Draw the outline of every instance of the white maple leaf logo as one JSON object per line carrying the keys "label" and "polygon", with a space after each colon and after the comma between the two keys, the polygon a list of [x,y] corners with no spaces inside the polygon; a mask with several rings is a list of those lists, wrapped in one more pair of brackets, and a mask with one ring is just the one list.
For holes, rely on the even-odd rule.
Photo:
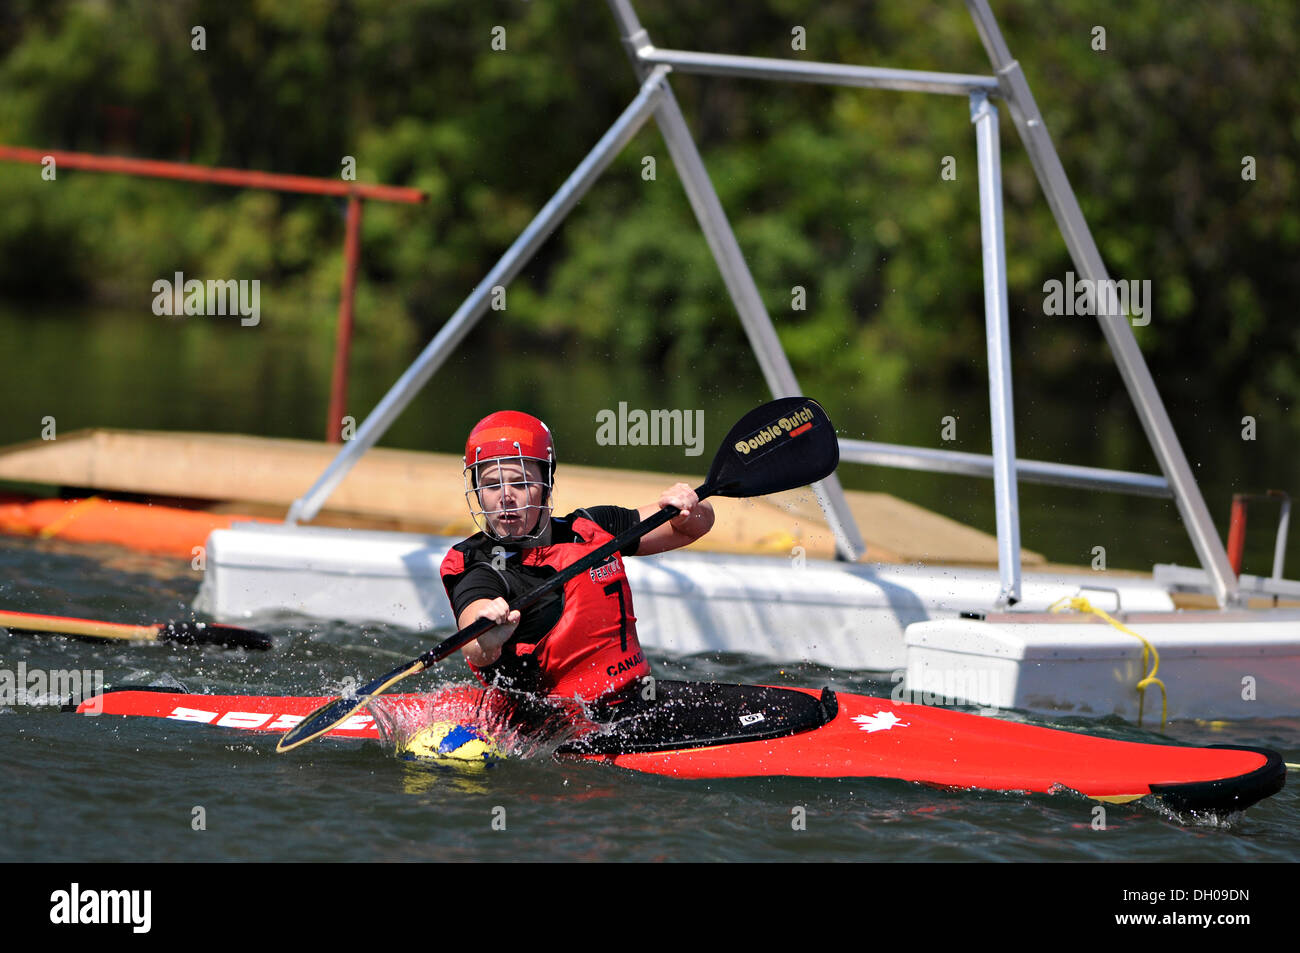
{"label": "white maple leaf logo", "polygon": [[908,727],[909,723],[903,723],[893,712],[879,711],[872,715],[857,715],[853,719],[859,726],[860,730],[870,733],[883,730],[890,730],[896,725],[903,727]]}

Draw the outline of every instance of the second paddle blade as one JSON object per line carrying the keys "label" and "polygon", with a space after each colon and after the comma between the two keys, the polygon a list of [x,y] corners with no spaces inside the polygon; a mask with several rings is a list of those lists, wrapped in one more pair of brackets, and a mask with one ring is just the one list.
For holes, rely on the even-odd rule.
{"label": "second paddle blade", "polygon": [[808,397],[790,397],[769,402],[745,415],[728,433],[705,481],[718,496],[749,497],[780,492],[819,481],[833,473],[839,462],[839,446],[833,425],[820,404]]}
{"label": "second paddle blade", "polygon": [[158,640],[190,645],[219,645],[224,647],[254,650],[269,650],[272,646],[271,638],[262,633],[230,625],[189,621],[174,621],[160,625]]}

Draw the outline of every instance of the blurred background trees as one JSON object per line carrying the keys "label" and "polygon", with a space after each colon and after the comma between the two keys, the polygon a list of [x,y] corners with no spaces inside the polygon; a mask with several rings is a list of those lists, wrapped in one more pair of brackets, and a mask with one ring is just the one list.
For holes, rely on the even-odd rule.
{"label": "blurred background trees", "polygon": [[[10,0],[0,18],[0,142],[327,176],[338,175],[342,156],[356,156],[359,179],[421,187],[431,198],[421,209],[370,205],[365,220],[361,329],[402,350],[432,333],[607,127],[636,87],[605,5],[584,0],[462,3],[457,0],[302,0],[298,2]],[[1153,319],[1139,339],[1170,399],[1214,389],[1261,416],[1286,413],[1299,395],[1300,205],[1297,201],[1300,79],[1294,67],[1300,19],[1292,2],[995,2],[1012,51],[1023,63],[1113,276],[1153,281]],[[673,83],[797,370],[870,394],[982,375],[982,295],[972,133],[963,99],[680,76]],[[154,277],[172,272],[275,279],[307,333],[330,335],[340,267],[341,206],[322,200],[67,171],[53,188],[28,167],[0,166],[0,295],[135,302]],[[647,126],[511,291],[511,333],[662,365],[667,373],[702,372],[744,341],[656,130]],[[763,0],[727,16],[706,0],[672,0],[639,11],[659,46],[957,71],[989,72],[963,3]],[[1109,363],[1092,321],[1042,316],[1042,282],[1063,276],[1070,264],[1007,116],[1003,121],[1013,331],[1049,387],[1074,388],[1082,371]],[[791,51],[792,26],[807,30],[807,52]],[[507,50],[490,49],[492,26],[505,26]],[[956,181],[940,180],[942,157],[955,158]],[[791,310],[793,286],[806,288],[807,310]],[[642,178],[645,155],[657,157],[656,180]],[[206,50],[191,49],[193,26],[204,27]],[[1254,157],[1256,179],[1242,181],[1243,156]],[[1106,28],[1106,50],[1094,50],[1094,26]]]}

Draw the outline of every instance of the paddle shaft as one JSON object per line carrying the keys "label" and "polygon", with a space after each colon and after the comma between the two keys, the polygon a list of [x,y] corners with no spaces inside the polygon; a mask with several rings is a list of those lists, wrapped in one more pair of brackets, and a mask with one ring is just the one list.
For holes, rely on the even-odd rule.
{"label": "paddle shaft", "polygon": [[[526,593],[509,606],[510,611],[523,610],[581,573],[598,564],[633,541],[641,538],[675,517],[681,511],[669,505],[642,521]],[[412,674],[422,671],[466,645],[498,624],[490,619],[480,618],[420,656],[415,662],[402,668],[410,668]],[[697,499],[702,500],[716,492],[706,484],[696,489]]]}
{"label": "paddle shaft", "polygon": [[135,625],[101,622],[62,617],[12,612],[0,612],[0,626],[14,630],[55,633],[99,638],[138,641],[158,641],[161,625]]}
{"label": "paddle shaft", "polygon": [[[820,480],[834,471],[840,457],[834,428],[822,407],[808,397],[777,398],[752,410],[730,429],[714,459],[705,483],[695,491],[699,500],[715,495],[743,498],[780,492]],[[370,701],[410,675],[416,674],[482,635],[498,623],[482,617],[417,658],[364,685],[358,692],[322,706],[284,734],[275,750],[286,752],[327,733]],[[515,600],[509,611],[521,610],[679,514],[680,509],[668,505]]]}
{"label": "paddle shaft", "polygon": [[14,631],[58,634],[85,638],[133,642],[167,642],[179,644],[218,645],[237,648],[265,650],[271,648],[271,640],[264,634],[250,630],[221,624],[184,621],[140,625],[124,624],[36,614],[0,611],[0,627]]}
{"label": "paddle shaft", "polygon": [[[372,699],[406,678],[424,671],[497,625],[492,619],[480,618],[413,660],[362,687],[356,694],[323,706],[283,736],[276,749],[280,753],[293,749],[324,734],[364,706]],[[669,505],[590,553],[517,599],[510,607],[510,611],[522,610],[581,573],[603,561],[623,547],[675,517],[681,511]],[[701,500],[716,491],[705,484],[696,491]],[[316,727],[309,731],[309,724]]]}

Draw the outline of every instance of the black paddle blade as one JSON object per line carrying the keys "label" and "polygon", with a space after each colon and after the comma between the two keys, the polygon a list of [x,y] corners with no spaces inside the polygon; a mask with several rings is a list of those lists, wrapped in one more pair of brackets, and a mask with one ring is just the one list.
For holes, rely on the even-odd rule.
{"label": "black paddle blade", "polygon": [[734,497],[751,497],[784,491],[819,481],[833,473],[839,463],[839,447],[834,428],[824,410],[816,401],[806,397],[789,397],[767,403],[745,415],[726,436],[709,472],[706,483],[715,495]]}
{"label": "black paddle blade", "polygon": [[159,626],[158,640],[189,645],[219,645],[225,647],[258,650],[269,650],[272,646],[271,639],[263,633],[228,625],[190,621],[172,621]]}
{"label": "black paddle blade", "polygon": [[277,744],[276,751],[282,753],[297,747],[325,734],[348,718],[370,700],[363,696],[350,695],[342,697],[315,710],[296,726],[285,733]]}

